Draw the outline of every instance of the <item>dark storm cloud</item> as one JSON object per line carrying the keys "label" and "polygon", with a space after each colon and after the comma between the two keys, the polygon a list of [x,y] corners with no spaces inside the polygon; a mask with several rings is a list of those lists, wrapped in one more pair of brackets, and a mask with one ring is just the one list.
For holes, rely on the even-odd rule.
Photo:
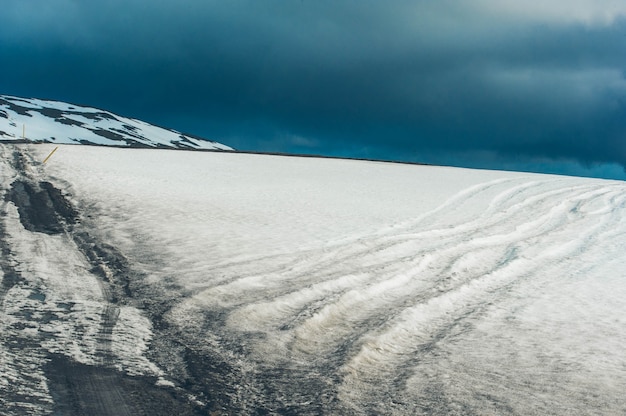
{"label": "dark storm cloud", "polygon": [[485,0],[463,1],[264,1],[105,1],[92,4],[68,0],[9,0],[0,19],[0,55],[3,63],[2,92],[90,104],[216,139],[240,148],[423,160],[429,155],[462,164],[480,165],[476,158],[489,153],[485,160],[536,160],[569,159],[586,163],[626,163],[626,21],[626,7],[612,0],[544,3]]}

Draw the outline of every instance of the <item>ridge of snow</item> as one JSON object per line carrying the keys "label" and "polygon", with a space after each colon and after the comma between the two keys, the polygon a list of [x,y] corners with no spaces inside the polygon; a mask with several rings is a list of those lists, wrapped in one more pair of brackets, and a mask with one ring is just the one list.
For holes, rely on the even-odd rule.
{"label": "ridge of snow", "polygon": [[26,141],[38,143],[43,142],[63,144],[86,144],[116,146],[214,150],[234,150],[223,144],[181,133],[175,130],[159,127],[136,119],[120,116],[105,110],[56,101],[0,95],[0,141]]}

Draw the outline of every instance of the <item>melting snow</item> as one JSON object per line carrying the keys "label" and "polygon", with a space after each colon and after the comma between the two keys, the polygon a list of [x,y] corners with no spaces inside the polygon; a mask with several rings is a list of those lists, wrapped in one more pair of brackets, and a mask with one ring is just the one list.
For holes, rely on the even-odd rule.
{"label": "melting snow", "polygon": [[[163,318],[175,329],[181,343],[214,360],[229,363],[223,389],[238,389],[224,406],[242,409],[296,409],[301,413],[420,414],[618,414],[626,412],[626,357],[622,352],[626,339],[626,299],[623,295],[626,276],[626,185],[622,182],[530,174],[322,159],[64,146],[45,167],[34,163],[35,173],[64,189],[82,214],[84,225],[125,255],[148,285],[177,293]],[[53,335],[42,347],[84,362],[98,359],[97,339],[103,295],[84,273],[85,264],[62,236],[33,237],[19,227],[14,209],[8,207],[7,230],[24,275],[38,275],[29,284],[39,287],[46,301],[28,300],[28,292],[4,297],[3,322],[12,322],[15,299],[23,299],[19,307],[55,313],[54,305],[69,299],[81,307],[44,330]],[[162,375],[158,385],[171,386],[164,364],[148,358],[147,350],[155,335],[148,312],[130,304],[121,308],[112,333],[111,354],[132,373]],[[0,348],[0,356],[13,378],[20,371],[13,356]],[[52,146],[28,146],[35,160],[43,160]],[[75,334],[79,322],[84,336]]]}

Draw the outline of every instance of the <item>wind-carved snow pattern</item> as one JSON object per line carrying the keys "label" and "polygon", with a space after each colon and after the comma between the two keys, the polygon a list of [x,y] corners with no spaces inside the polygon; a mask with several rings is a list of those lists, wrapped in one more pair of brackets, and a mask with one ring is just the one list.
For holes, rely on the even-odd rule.
{"label": "wind-carved snow pattern", "polygon": [[107,111],[55,101],[23,98],[0,95],[0,141],[12,141],[45,142],[61,144],[85,144],[108,145],[126,147],[149,147],[210,150],[232,150],[232,148],[222,144],[172,130],[154,126],[139,120],[119,116]]}
{"label": "wind-carved snow pattern", "polygon": [[[107,311],[102,300],[115,298],[136,317],[111,326],[110,364],[123,363],[139,375],[161,374],[161,382],[193,401],[198,413],[249,414],[624,414],[626,405],[621,393],[626,389],[625,312],[626,185],[622,182],[528,174],[332,160],[288,158],[233,154],[137,151],[130,155],[120,149],[73,147],[62,147],[51,164],[37,167],[37,181],[61,185],[83,221],[80,225],[94,243],[105,248],[130,273],[128,280],[107,286],[116,296],[93,289],[100,306],[95,314],[86,308],[76,316],[91,316],[91,344],[73,347],[74,337],[57,335],[57,352],[83,364],[103,355]],[[2,263],[3,274],[16,275],[11,291],[25,290],[27,246],[37,244],[25,237],[4,239],[14,263]],[[23,354],[2,342],[10,374],[20,374]],[[146,347],[127,354],[118,353],[115,344],[142,338]],[[18,209],[7,203],[12,221],[4,220],[6,233],[13,237],[19,224]],[[41,161],[52,146],[23,148],[26,155]],[[89,296],[81,281],[72,279],[74,291]],[[53,397],[38,389],[42,409]],[[42,370],[40,381],[54,384],[55,378]],[[79,234],[71,232],[73,244],[83,247]],[[2,314],[24,323],[4,306]],[[7,190],[16,178],[7,178],[2,186]],[[39,358],[25,358],[36,369]],[[55,248],[55,252],[73,252],[67,248]],[[119,328],[126,338],[114,334]]]}

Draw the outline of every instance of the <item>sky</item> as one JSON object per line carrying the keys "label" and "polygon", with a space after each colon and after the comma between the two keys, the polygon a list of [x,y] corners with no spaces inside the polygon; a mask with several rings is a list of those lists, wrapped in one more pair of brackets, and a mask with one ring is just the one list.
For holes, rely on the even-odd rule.
{"label": "sky", "polygon": [[626,0],[395,0],[383,1],[361,0],[102,0],[94,3],[80,0],[3,0],[0,22],[0,94],[59,100],[96,107],[218,141],[241,150],[299,153],[396,160],[481,168],[519,170],[626,179]]}

